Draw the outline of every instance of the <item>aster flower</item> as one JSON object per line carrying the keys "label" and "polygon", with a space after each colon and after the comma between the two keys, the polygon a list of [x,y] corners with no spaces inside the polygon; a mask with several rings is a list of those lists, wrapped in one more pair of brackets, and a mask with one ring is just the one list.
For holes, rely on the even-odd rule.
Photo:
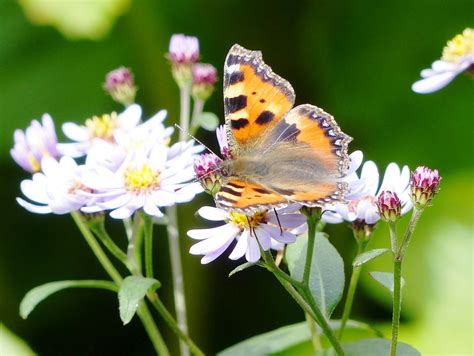
{"label": "aster flower", "polygon": [[81,210],[88,213],[106,210],[112,210],[110,216],[117,219],[129,218],[136,210],[143,208],[146,214],[159,217],[164,216],[159,208],[168,206],[192,200],[196,193],[202,192],[202,189],[198,183],[188,183],[194,176],[192,164],[196,150],[203,149],[190,143],[181,142],[170,147],[163,145],[157,145],[148,153],[141,149],[131,152],[116,171],[112,171],[100,165],[83,175],[82,180],[84,184],[95,191],[90,195],[96,199],[96,204],[84,208]]}
{"label": "aster flower", "polygon": [[470,28],[466,28],[463,33],[455,36],[452,40],[448,42],[446,47],[444,48],[442,58],[433,62],[431,69],[424,69],[421,73],[422,79],[416,82],[412,86],[412,90],[418,93],[430,93],[438,90],[444,87],[448,84],[459,74],[465,71],[470,71],[474,70],[474,29]]}
{"label": "aster flower", "polygon": [[[401,211],[402,215],[412,208],[412,204],[409,198],[409,184],[410,174],[409,169],[406,165],[400,170],[399,166],[395,163],[391,163],[387,166],[382,183],[379,188],[379,174],[377,166],[371,161],[366,161],[362,167],[360,177],[355,172],[348,175],[346,181],[348,182],[349,190],[345,197],[348,204],[338,203],[326,206],[322,218],[326,223],[339,223],[343,221],[353,222],[354,227],[360,227],[365,229],[366,225],[373,226],[380,218],[376,203],[377,199],[383,191],[389,190],[394,193],[399,197],[402,206]],[[365,232],[370,233],[370,229]]]}
{"label": "aster flower", "polygon": [[43,157],[51,157],[56,159],[60,157],[57,147],[57,137],[53,120],[49,114],[44,114],[42,117],[42,124],[36,120],[33,120],[28,128],[24,131],[17,129],[14,133],[14,147],[10,150],[10,154],[17,164],[21,166],[25,170],[32,173],[40,171],[41,165],[41,161]]}
{"label": "aster flower", "polygon": [[268,251],[272,247],[279,248],[283,244],[295,242],[297,236],[293,229],[299,228],[307,222],[305,216],[297,212],[300,207],[297,203],[277,210],[278,217],[273,210],[266,210],[249,213],[245,213],[234,211],[227,211],[223,209],[212,207],[202,207],[197,211],[200,216],[211,221],[224,221],[226,224],[213,228],[191,230],[187,233],[189,237],[201,241],[193,245],[190,249],[190,254],[203,255],[201,263],[206,264],[216,259],[236,240],[236,244],[229,256],[230,259],[235,260],[245,256],[246,260],[253,263],[258,261],[261,256],[259,244],[264,251]]}
{"label": "aster flower", "polygon": [[78,166],[72,158],[67,156],[61,158],[59,162],[49,156],[42,159],[41,166],[42,173],[35,173],[31,179],[21,181],[21,190],[24,195],[34,203],[29,202],[21,198],[17,198],[17,202],[23,207],[29,211],[34,213],[45,214],[51,213],[58,214],[65,214],[79,209],[89,203],[90,197],[84,196],[83,191],[90,190],[80,182],[80,174],[85,166]]}
{"label": "aster flower", "polygon": [[165,110],[161,110],[145,122],[133,128],[127,132],[123,130],[115,130],[113,142],[102,140],[95,140],[89,149],[87,154],[86,165],[90,167],[97,166],[104,166],[115,172],[123,162],[129,153],[135,150],[142,150],[147,154],[157,145],[162,145],[167,144],[174,129],[163,125],[163,121],[166,117],[167,113]]}
{"label": "aster flower", "polygon": [[76,143],[59,144],[58,148],[63,155],[74,157],[80,157],[88,153],[93,144],[100,140],[112,143],[115,143],[115,139],[117,132],[122,131],[127,133],[139,124],[142,112],[141,106],[134,104],[129,106],[120,114],[112,113],[99,116],[94,116],[86,120],[85,125],[78,125],[72,122],[64,123],[62,127],[64,134]]}
{"label": "aster flower", "polygon": [[114,70],[113,70],[106,75],[106,79],[104,84],[104,88],[111,97],[117,102],[122,104],[126,106],[131,104],[134,102],[137,89],[135,84],[132,72],[128,68],[124,67],[120,67]]}
{"label": "aster flower", "polygon": [[420,166],[413,172],[410,184],[411,194],[411,200],[416,207],[420,209],[429,206],[432,200],[439,190],[439,186],[441,179],[438,173],[438,170],[432,170],[428,167]]}

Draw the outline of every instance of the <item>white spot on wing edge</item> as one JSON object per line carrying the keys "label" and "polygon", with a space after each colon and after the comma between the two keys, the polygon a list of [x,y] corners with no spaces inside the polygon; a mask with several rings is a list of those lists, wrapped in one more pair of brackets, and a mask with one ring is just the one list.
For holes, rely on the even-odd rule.
{"label": "white spot on wing edge", "polygon": [[231,74],[235,72],[238,72],[240,69],[240,64],[234,64],[232,65],[228,65],[226,69],[227,73]]}

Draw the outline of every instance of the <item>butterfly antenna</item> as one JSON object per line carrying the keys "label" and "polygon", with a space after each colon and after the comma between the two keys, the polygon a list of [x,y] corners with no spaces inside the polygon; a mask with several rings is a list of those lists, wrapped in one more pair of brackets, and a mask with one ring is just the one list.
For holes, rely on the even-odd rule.
{"label": "butterfly antenna", "polygon": [[190,137],[197,142],[203,146],[210,152],[216,156],[221,160],[222,160],[219,156],[212,151],[208,146],[203,143],[198,139],[186,130],[184,129],[179,125],[175,123],[174,126],[176,127]]}
{"label": "butterfly antenna", "polygon": [[280,221],[278,214],[275,208],[273,208],[274,212],[276,216],[277,221],[280,229],[280,237],[283,233],[283,231]]}

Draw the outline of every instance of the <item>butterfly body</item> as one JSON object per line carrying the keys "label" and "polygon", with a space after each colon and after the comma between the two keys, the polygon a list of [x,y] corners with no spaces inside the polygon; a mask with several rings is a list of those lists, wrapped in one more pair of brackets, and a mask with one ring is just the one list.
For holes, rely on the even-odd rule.
{"label": "butterfly body", "polygon": [[346,185],[341,180],[347,170],[347,146],[351,138],[342,133],[332,117],[317,107],[307,104],[298,106],[292,109],[295,97],[293,89],[287,81],[277,75],[264,63],[260,52],[247,50],[234,44],[227,57],[224,72],[224,102],[226,118],[226,129],[232,158],[222,162],[220,167],[224,178],[224,183],[215,198],[218,206],[229,209],[244,210],[273,207],[295,202],[310,206],[318,206],[334,200],[342,200]]}

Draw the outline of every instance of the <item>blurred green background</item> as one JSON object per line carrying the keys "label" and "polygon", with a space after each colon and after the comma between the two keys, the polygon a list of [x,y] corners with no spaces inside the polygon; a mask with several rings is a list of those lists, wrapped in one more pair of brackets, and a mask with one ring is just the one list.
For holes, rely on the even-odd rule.
{"label": "blurred green background", "polygon": [[[27,342],[33,350],[43,355],[152,354],[152,348],[138,320],[122,327],[118,314],[116,297],[107,291],[75,290],[55,295],[39,306],[25,322],[17,315],[20,300],[29,289],[45,282],[64,279],[107,278],[68,216],[36,216],[18,207],[14,198],[20,194],[19,182],[27,177],[9,156],[14,128],[25,128],[32,119],[50,112],[58,129],[63,121],[81,122],[92,115],[119,109],[100,87],[107,71],[123,64],[133,69],[139,89],[138,102],[142,104],[147,117],[162,108],[168,109],[170,125],[178,116],[178,94],[164,56],[172,33],[186,33],[200,38],[202,59],[221,70],[227,50],[235,43],[263,51],[265,62],[294,85],[298,103],[314,103],[333,114],[345,132],[355,137],[350,150],[363,149],[366,159],[374,159],[382,170],[391,160],[414,168],[421,163],[438,169],[443,177],[442,189],[433,206],[423,216],[407,255],[401,333],[401,341],[411,343],[426,355],[468,355],[473,353],[473,195],[473,81],[464,74],[438,93],[427,95],[414,94],[409,86],[420,77],[418,72],[440,56],[446,41],[473,23],[474,6],[472,0],[392,1],[227,1],[143,0],[71,1],[59,10],[53,0],[0,1],[0,135],[2,232],[0,239],[0,322]],[[203,195],[190,204],[180,207],[182,244],[191,336],[210,355],[243,339],[303,319],[303,315],[270,274],[254,267],[228,279],[227,275],[237,264],[224,258],[202,267],[198,257],[187,254],[191,242],[184,232],[191,227],[204,227],[206,223],[192,215],[199,206],[212,203]],[[388,336],[391,311],[389,294],[367,277],[370,270],[390,271],[390,259],[382,258],[364,268],[362,282],[356,296],[353,318],[377,324]],[[167,305],[172,306],[167,244],[164,229],[157,228],[155,250],[157,275],[164,285],[160,291]],[[356,245],[346,225],[329,227],[331,239],[345,259],[348,273]],[[221,82],[215,94],[205,107],[223,117]],[[388,246],[387,227],[379,226],[372,246]],[[197,136],[215,148],[216,140],[211,133],[200,132]],[[118,224],[108,223],[122,245],[126,242]],[[161,323],[164,334],[176,351],[175,336]],[[340,317],[341,305],[333,316]]]}

